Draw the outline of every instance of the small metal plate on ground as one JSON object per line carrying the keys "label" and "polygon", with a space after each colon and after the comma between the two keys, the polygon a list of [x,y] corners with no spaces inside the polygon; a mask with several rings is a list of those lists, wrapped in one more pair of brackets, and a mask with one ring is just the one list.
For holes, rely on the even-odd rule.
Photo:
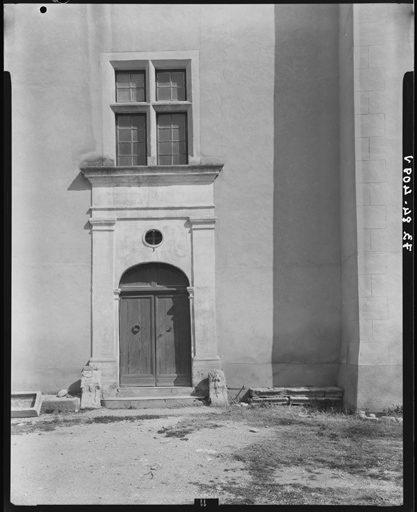
{"label": "small metal plate on ground", "polygon": [[11,394],[11,417],[32,417],[39,416],[42,403],[42,394],[39,390],[38,392],[19,392]]}

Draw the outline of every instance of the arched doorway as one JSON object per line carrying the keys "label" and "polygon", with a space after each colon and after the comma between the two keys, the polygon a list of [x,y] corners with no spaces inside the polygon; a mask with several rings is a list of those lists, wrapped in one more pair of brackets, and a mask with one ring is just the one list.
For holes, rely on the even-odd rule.
{"label": "arched doorway", "polygon": [[119,337],[120,341],[120,387],[153,386],[191,386],[191,346],[190,309],[187,289],[189,282],[185,274],[171,265],[159,263],[145,263],[129,269],[123,274],[120,283]]}

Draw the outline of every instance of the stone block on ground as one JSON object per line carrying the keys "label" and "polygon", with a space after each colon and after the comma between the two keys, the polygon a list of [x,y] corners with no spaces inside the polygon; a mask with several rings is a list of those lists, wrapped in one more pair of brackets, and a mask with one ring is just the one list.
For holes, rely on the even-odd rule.
{"label": "stone block on ground", "polygon": [[101,383],[101,372],[94,366],[86,366],[82,369],[81,376],[81,409],[90,409],[101,408],[101,400],[102,396]]}
{"label": "stone block on ground", "polygon": [[209,381],[209,394],[210,404],[216,406],[223,406],[228,405],[228,396],[225,376],[223,371],[218,369],[210,371],[208,375]]}
{"label": "stone block on ground", "polygon": [[11,417],[30,417],[39,416],[42,403],[42,395],[40,391],[34,392],[19,392],[11,394]]}
{"label": "stone block on ground", "polygon": [[41,409],[41,414],[48,413],[70,413],[77,412],[80,408],[80,399],[77,397],[58,397],[54,395],[44,395],[43,397]]}

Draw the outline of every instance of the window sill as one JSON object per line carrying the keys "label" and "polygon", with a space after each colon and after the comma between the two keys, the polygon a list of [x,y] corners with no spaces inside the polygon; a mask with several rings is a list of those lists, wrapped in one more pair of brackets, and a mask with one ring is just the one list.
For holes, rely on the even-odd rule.
{"label": "window sill", "polygon": [[106,186],[126,186],[147,184],[156,185],[165,185],[208,184],[213,183],[222,170],[224,164],[205,164],[199,165],[191,164],[189,165],[175,165],[135,166],[89,166],[80,168],[85,178],[89,180],[92,185]]}

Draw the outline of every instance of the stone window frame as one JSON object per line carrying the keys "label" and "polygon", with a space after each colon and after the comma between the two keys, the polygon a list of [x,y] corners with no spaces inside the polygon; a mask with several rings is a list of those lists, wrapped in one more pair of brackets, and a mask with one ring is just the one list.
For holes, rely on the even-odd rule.
{"label": "stone window frame", "polygon": [[[135,52],[111,53],[102,53],[100,61],[102,77],[103,153],[103,157],[116,163],[116,127],[115,116],[119,113],[146,113],[147,143],[147,166],[157,166],[157,114],[167,112],[165,113],[185,112],[187,116],[187,137],[188,165],[200,165],[200,102],[199,69],[199,50],[188,50],[186,51]],[[184,69],[186,73],[186,84],[187,96],[186,101],[156,101],[156,73],[157,69]],[[115,71],[145,70],[146,96],[146,102],[130,103],[124,103],[116,102],[116,88]]]}

